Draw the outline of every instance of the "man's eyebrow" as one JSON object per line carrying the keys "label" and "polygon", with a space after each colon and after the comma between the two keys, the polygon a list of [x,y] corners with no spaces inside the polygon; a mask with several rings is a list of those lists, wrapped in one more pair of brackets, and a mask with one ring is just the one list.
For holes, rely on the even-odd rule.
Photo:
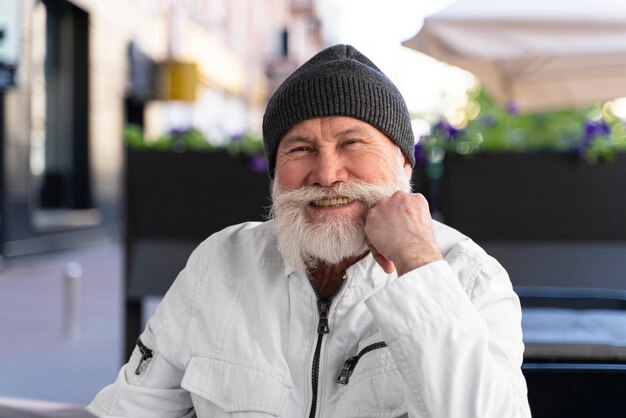
{"label": "man's eyebrow", "polygon": [[295,143],[300,143],[304,142],[307,143],[312,143],[315,141],[314,140],[306,136],[300,135],[294,135],[292,136],[288,136],[284,138],[280,141],[280,145],[288,146]]}
{"label": "man's eyebrow", "polygon": [[[291,145],[295,143],[314,143],[315,139],[308,136],[304,135],[295,134],[286,136],[280,141],[280,146],[287,146]],[[371,132],[367,128],[356,126],[350,127],[338,132],[333,135],[335,137],[343,137],[356,134],[360,135],[369,136]]]}

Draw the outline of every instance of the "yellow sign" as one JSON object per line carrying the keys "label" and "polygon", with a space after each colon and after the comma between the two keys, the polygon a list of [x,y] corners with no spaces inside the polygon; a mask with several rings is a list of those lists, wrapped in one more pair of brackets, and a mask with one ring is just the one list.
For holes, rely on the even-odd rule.
{"label": "yellow sign", "polygon": [[168,100],[195,101],[197,97],[197,91],[199,76],[198,67],[195,62],[171,61],[166,61],[159,64],[158,75],[159,73],[159,92],[158,96],[160,100]]}

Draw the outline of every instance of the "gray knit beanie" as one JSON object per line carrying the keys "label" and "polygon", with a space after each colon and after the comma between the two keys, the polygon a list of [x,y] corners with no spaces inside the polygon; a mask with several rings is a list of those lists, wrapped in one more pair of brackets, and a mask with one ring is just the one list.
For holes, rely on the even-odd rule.
{"label": "gray knit beanie", "polygon": [[350,45],[335,45],[318,53],[289,76],[279,87],[269,100],[263,119],[263,136],[270,177],[274,177],[276,152],[280,141],[292,126],[304,120],[316,117],[338,115],[353,117],[364,121],[377,128],[397,144],[413,166],[415,165],[414,148],[414,137],[407,105],[397,88],[385,74],[369,59]]}

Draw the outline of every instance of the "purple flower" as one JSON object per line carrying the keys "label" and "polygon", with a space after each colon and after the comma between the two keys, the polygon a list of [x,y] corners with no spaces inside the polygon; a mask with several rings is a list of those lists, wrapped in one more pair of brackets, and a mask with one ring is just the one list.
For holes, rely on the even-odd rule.
{"label": "purple flower", "polygon": [[598,131],[598,127],[595,121],[591,120],[587,120],[585,123],[584,128],[584,139],[592,138],[597,132]]}
{"label": "purple flower", "polygon": [[244,134],[243,133],[239,133],[231,136],[230,139],[233,142],[240,142],[244,138]]}
{"label": "purple flower", "polygon": [[598,131],[600,135],[606,136],[610,134],[611,130],[611,128],[609,124],[606,121],[602,120],[599,123]]}
{"label": "purple flower", "polygon": [[268,167],[268,163],[266,157],[263,155],[254,155],[249,158],[248,163],[248,168],[253,172],[258,173],[262,173],[267,171]]}
{"label": "purple flower", "polygon": [[584,127],[584,137],[587,138],[587,137],[592,138],[596,135],[600,135],[605,136],[610,134],[610,126],[607,122],[603,120],[595,121],[591,120],[587,120]]}
{"label": "purple flower", "polygon": [[188,131],[188,129],[186,128],[172,128],[170,131],[170,135],[175,138],[176,138],[181,136]]}
{"label": "purple flower", "polygon": [[416,165],[423,166],[427,165],[427,159],[424,147],[421,143],[422,142],[419,142],[414,145],[414,154]]}
{"label": "purple flower", "polygon": [[505,108],[508,113],[514,115],[518,114],[520,112],[519,105],[514,101],[511,100],[506,102]]}
{"label": "purple flower", "polygon": [[611,131],[611,127],[606,121],[602,120],[597,121],[591,120],[587,120],[584,126],[582,139],[576,147],[574,151],[579,157],[584,158],[586,155],[594,140],[599,136],[608,139]]}
{"label": "purple flower", "polygon": [[435,125],[434,130],[440,131],[445,137],[449,142],[455,140],[458,135],[463,131],[456,128],[449,123],[444,119],[442,119]]}
{"label": "purple flower", "polygon": [[594,140],[599,136],[608,139],[611,131],[611,127],[607,122],[603,120],[596,121],[590,120],[585,121],[583,137],[576,150],[580,155],[581,151],[583,154],[591,145]]}
{"label": "purple flower", "polygon": [[479,121],[481,125],[488,128],[495,127],[498,123],[496,118],[492,115],[483,115],[479,117]]}

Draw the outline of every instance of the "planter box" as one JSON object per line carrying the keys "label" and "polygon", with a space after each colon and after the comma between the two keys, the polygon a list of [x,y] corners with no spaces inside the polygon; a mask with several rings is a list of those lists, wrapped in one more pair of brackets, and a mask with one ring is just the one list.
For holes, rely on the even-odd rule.
{"label": "planter box", "polygon": [[270,201],[269,177],[265,171],[261,173],[251,171],[248,167],[248,159],[244,157],[232,157],[223,151],[176,153],[172,152],[128,150],[126,170],[127,224],[129,235],[136,237],[201,240],[227,226],[246,221],[262,220]]}
{"label": "planter box", "polygon": [[183,268],[190,253],[199,243],[210,235],[228,226],[247,221],[262,221],[270,200],[269,178],[266,172],[259,173],[248,169],[248,158],[231,157],[225,152],[188,152],[180,153],[156,151],[140,151],[128,150],[126,169],[126,206],[125,215],[126,268],[128,296],[163,295],[179,271]]}
{"label": "planter box", "polygon": [[484,153],[467,158],[447,155],[441,187],[441,207],[445,222],[478,241],[501,240],[626,240],[626,154],[618,154],[615,163],[601,162],[595,165],[589,165],[569,155],[552,153]]}

